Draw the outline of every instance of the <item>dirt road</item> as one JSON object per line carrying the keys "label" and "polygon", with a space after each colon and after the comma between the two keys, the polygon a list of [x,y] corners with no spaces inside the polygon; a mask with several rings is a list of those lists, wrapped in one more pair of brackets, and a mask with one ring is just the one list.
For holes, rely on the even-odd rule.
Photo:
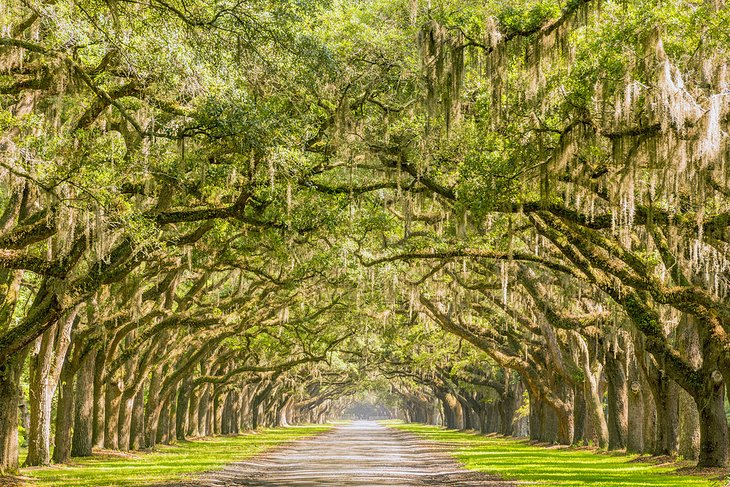
{"label": "dirt road", "polygon": [[209,473],[200,477],[197,481],[183,484],[172,484],[168,487],[209,486],[409,486],[452,485],[498,487],[508,487],[514,484],[463,469],[446,453],[438,447],[418,439],[409,434],[385,427],[374,422],[358,421],[353,423],[336,427],[326,434],[298,441],[275,451],[241,462],[230,465],[223,470]]}

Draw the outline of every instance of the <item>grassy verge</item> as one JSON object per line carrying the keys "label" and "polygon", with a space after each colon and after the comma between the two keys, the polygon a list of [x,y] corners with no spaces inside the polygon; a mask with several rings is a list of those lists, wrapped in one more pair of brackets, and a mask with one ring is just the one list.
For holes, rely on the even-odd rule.
{"label": "grassy verge", "polygon": [[613,487],[622,486],[701,487],[720,486],[723,482],[703,477],[676,474],[677,465],[658,465],[636,460],[637,456],[602,453],[586,449],[541,447],[531,445],[525,440],[508,439],[442,429],[438,427],[415,424],[385,423],[389,426],[414,433],[426,439],[453,444],[452,455],[468,469],[487,472],[505,478],[552,486],[570,486]]}
{"label": "grassy verge", "polygon": [[160,446],[154,452],[124,454],[117,452],[110,452],[83,459],[75,459],[71,464],[51,467],[22,469],[22,474],[27,480],[26,485],[33,487],[95,487],[112,486],[117,487],[140,486],[189,478],[195,474],[220,468],[229,463],[244,459],[286,442],[327,431],[331,426],[319,425],[268,429],[238,436],[217,437],[192,441],[185,441],[173,446]]}

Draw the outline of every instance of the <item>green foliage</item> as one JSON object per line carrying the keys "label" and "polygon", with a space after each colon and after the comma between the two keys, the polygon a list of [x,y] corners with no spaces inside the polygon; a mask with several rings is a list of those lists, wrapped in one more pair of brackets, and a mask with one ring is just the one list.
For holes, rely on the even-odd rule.
{"label": "green foliage", "polygon": [[512,3],[508,2],[501,11],[497,13],[497,17],[506,30],[520,33],[527,32],[533,32],[541,26],[548,20],[556,18],[560,11],[560,3],[549,0],[530,0],[532,1]]}

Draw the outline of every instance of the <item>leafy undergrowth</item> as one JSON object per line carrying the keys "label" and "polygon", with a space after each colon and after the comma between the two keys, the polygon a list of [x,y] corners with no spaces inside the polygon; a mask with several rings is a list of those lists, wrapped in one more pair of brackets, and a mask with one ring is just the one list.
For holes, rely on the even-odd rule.
{"label": "leafy undergrowth", "polygon": [[187,479],[199,473],[220,468],[229,463],[245,459],[281,444],[308,436],[322,433],[330,429],[330,425],[309,425],[260,430],[256,432],[237,436],[227,436],[185,441],[172,446],[160,446],[152,453],[136,452],[132,453],[106,452],[83,459],[75,459],[71,464],[58,466],[22,469],[22,474],[28,479],[26,485],[30,487],[93,487],[112,486],[119,487],[148,485],[157,483]]}
{"label": "leafy undergrowth", "polygon": [[712,478],[675,474],[678,465],[656,465],[650,462],[636,461],[637,456],[598,452],[586,449],[532,446],[525,440],[489,436],[443,429],[435,426],[395,423],[389,422],[388,426],[414,433],[426,439],[453,445],[452,455],[469,469],[486,472],[510,479],[551,486],[571,486],[614,487],[618,486],[705,487],[724,485],[716,473]]}

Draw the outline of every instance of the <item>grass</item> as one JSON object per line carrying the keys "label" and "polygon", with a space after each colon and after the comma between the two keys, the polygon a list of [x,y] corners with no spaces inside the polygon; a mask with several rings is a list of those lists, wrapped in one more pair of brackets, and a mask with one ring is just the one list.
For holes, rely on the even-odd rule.
{"label": "grass", "polygon": [[328,425],[317,425],[267,429],[248,434],[210,438],[191,441],[184,441],[172,446],[160,446],[153,452],[123,454],[119,452],[111,452],[81,459],[74,459],[73,463],[67,465],[37,468],[22,469],[21,473],[27,479],[26,484],[31,487],[101,487],[112,486],[117,487],[138,486],[187,479],[196,474],[220,468],[229,463],[245,459],[286,442],[324,432],[332,427]]}
{"label": "grass", "polygon": [[720,486],[722,482],[705,477],[681,475],[676,474],[677,465],[657,465],[636,460],[637,455],[621,455],[614,453],[600,453],[592,450],[572,448],[553,448],[530,445],[527,440],[522,440],[481,435],[444,429],[434,426],[390,422],[384,424],[439,442],[447,442],[453,446],[452,455],[468,469],[490,473],[504,478],[551,486],[574,486],[609,487],[624,486],[699,487]]}

